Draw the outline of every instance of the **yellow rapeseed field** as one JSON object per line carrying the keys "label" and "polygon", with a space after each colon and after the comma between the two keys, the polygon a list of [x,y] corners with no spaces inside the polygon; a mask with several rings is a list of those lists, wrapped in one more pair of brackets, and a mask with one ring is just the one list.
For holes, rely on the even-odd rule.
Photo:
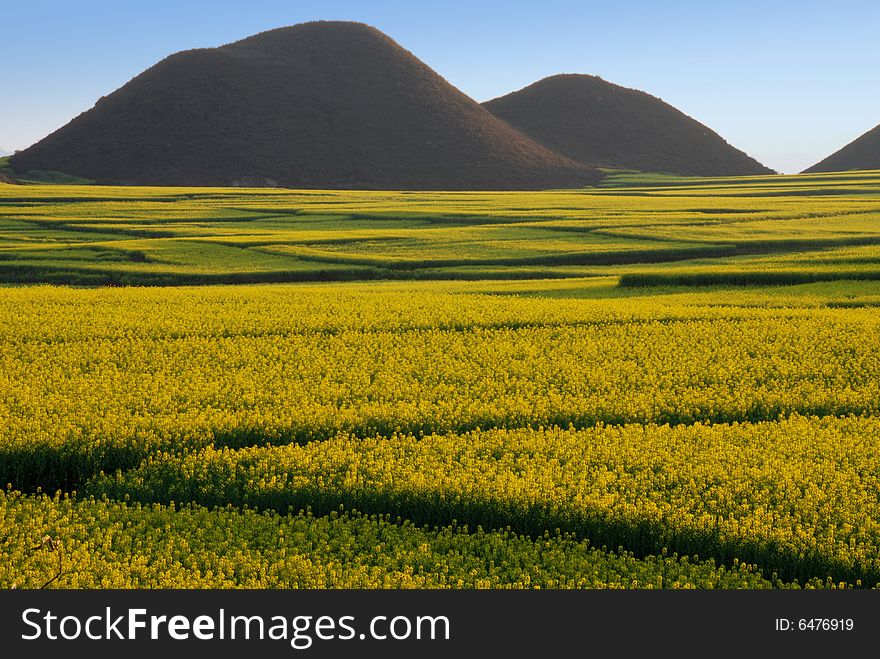
{"label": "yellow rapeseed field", "polygon": [[0,587],[542,587],[685,588],[876,587],[880,581],[880,228],[880,176],[871,173],[829,177],[681,180],[654,185],[621,174],[612,186],[577,192],[428,194],[0,186],[0,412]]}

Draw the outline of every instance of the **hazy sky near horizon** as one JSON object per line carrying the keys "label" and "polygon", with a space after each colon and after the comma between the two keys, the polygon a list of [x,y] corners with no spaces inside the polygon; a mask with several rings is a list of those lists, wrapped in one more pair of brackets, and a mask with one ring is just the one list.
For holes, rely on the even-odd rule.
{"label": "hazy sky near horizon", "polygon": [[146,3],[105,0],[30,0],[1,3],[0,26],[3,60],[0,66],[0,149],[22,149],[44,137],[159,60],[178,50],[221,45],[265,30],[311,20],[357,20],[376,26],[420,58],[454,85],[480,102],[499,96],[556,73],[587,73],[654,94],[712,128],[734,145],[776,170],[793,173],[813,164],[880,123],[880,54],[877,49],[880,3],[869,0],[842,0],[833,3],[810,0],[744,0],[728,4],[687,0],[608,2],[564,0],[520,1],[280,0],[152,0]]}

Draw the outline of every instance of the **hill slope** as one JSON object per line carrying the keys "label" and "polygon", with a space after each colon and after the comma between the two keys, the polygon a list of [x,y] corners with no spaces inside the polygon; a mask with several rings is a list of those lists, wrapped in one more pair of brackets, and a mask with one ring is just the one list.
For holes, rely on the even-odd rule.
{"label": "hill slope", "polygon": [[857,170],[871,170],[880,169],[880,124],[841,149],[804,171],[804,173],[812,173]]}
{"label": "hill slope", "polygon": [[556,154],[515,131],[462,93],[380,31],[358,23],[315,22],[269,31],[219,48],[191,50],[172,55],[140,75],[53,134],[12,158],[12,166],[19,171],[34,169],[58,170],[111,184],[208,185],[282,185],[299,187],[436,189],[491,188],[507,189],[582,186],[600,178],[595,170]]}
{"label": "hill slope", "polygon": [[729,144],[712,130],[659,99],[646,93],[612,84],[594,76],[565,74],[546,78],[518,91],[484,103],[484,107],[522,132],[548,147],[580,162],[593,165],[686,175],[712,176],[766,174],[771,170]]}

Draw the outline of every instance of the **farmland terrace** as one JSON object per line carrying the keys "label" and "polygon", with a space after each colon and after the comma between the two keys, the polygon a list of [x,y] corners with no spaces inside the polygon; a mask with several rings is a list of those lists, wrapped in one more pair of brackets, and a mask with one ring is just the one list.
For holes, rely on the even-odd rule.
{"label": "farmland terrace", "polygon": [[873,587],[880,583],[880,299],[880,172],[703,179],[611,172],[600,186],[576,191],[423,193],[26,185],[0,185],[0,484],[0,587],[495,587],[732,588]]}

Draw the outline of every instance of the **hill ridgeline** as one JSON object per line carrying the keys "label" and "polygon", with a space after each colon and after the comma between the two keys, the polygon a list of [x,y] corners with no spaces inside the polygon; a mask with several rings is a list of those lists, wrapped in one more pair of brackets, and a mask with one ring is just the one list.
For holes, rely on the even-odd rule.
{"label": "hill ridgeline", "polygon": [[804,173],[813,173],[858,170],[875,170],[880,169],[880,124],[874,128],[818,163],[805,170]]}
{"label": "hill ridgeline", "polygon": [[518,91],[484,103],[484,107],[522,132],[545,146],[582,163],[598,166],[697,176],[756,175],[773,173],[773,171],[729,144],[715,132],[658,98],[643,92],[615,85],[595,76],[564,74],[546,78]]}
{"label": "hill ridgeline", "polygon": [[602,178],[595,169],[562,156],[524,136],[444,80],[430,68],[378,30],[362,24],[343,22],[314,22],[268,31],[222,47],[179,52],[161,61],[40,142],[12,157],[11,164],[16,171],[55,170],[110,184],[289,186],[309,188],[439,189],[526,189],[585,186]]}

